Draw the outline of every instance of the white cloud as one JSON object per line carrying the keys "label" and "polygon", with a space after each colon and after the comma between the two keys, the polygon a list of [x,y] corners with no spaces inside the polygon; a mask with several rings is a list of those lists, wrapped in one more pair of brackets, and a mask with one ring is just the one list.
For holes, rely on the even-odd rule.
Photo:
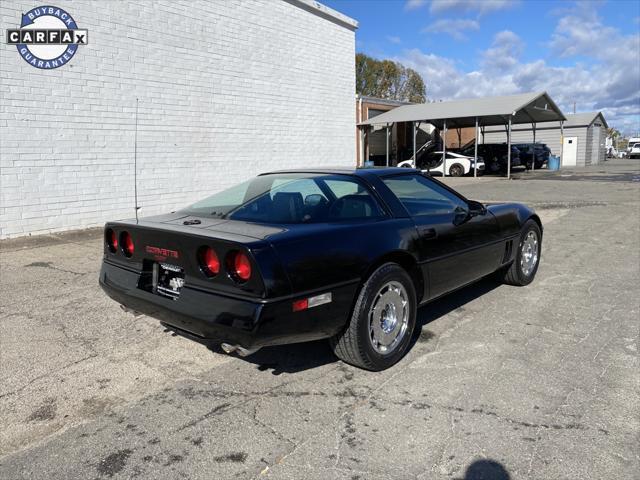
{"label": "white cloud", "polygon": [[405,10],[412,10],[420,8],[426,4],[426,0],[408,0],[405,4]]}
{"label": "white cloud", "polygon": [[557,25],[548,45],[555,54],[564,58],[580,55],[602,58],[612,52],[610,46],[620,35],[615,28],[603,25],[592,4],[578,3],[574,8],[565,10]]}
{"label": "white cloud", "polygon": [[471,11],[476,11],[481,14],[510,8],[516,4],[518,0],[432,0],[430,6],[430,12],[435,14],[450,10]]}
{"label": "white cloud", "polygon": [[422,32],[431,33],[443,33],[448,35],[457,40],[462,40],[467,39],[463,32],[471,30],[479,30],[480,26],[476,20],[466,19],[440,19],[424,28]]}
{"label": "white cloud", "polygon": [[518,35],[507,29],[496,34],[491,47],[482,53],[482,63],[488,70],[506,71],[516,66],[519,62],[519,58],[524,48],[524,44]]}
{"label": "white cloud", "polygon": [[[606,32],[616,43],[608,42],[591,52],[592,62],[576,62],[573,66],[551,66],[543,59],[522,63],[521,56],[524,46],[522,40],[513,32],[503,31],[496,34],[491,47],[483,51],[479,70],[465,72],[451,59],[423,52],[418,49],[408,50],[397,60],[421,73],[426,83],[427,95],[430,100],[446,100],[521,93],[535,91],[547,91],[565,113],[571,112],[576,101],[577,111],[602,110],[610,125],[628,133],[640,130],[640,66],[637,61],[640,56],[640,35],[623,36],[619,32],[595,23],[591,27],[600,32]],[[566,34],[575,39],[574,48],[586,55],[586,44],[578,43],[582,36],[574,33]],[[564,17],[559,20],[557,33],[567,23]],[[618,45],[622,45],[622,51],[618,51]]]}
{"label": "white cloud", "polygon": [[390,43],[395,44],[400,44],[401,42],[401,41],[400,37],[396,36],[386,36],[386,38]]}

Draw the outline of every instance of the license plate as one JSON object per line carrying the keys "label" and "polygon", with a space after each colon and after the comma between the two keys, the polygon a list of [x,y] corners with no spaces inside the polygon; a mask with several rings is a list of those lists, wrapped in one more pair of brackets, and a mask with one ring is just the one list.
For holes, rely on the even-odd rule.
{"label": "license plate", "polygon": [[152,278],[153,291],[159,295],[175,300],[179,297],[181,289],[184,284],[184,271],[181,267],[169,264],[159,263],[154,263]]}

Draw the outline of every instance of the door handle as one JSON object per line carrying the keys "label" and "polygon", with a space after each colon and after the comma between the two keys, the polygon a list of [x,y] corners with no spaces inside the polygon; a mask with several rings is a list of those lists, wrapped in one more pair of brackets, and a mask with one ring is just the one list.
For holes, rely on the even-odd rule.
{"label": "door handle", "polygon": [[436,228],[426,227],[418,227],[418,231],[421,238],[426,239],[433,239],[437,237],[437,233],[435,229]]}

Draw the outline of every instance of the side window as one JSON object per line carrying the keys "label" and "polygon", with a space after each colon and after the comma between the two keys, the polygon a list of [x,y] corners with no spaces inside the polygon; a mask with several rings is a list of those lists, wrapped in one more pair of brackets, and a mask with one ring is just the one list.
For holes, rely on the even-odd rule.
{"label": "side window", "polygon": [[342,180],[337,180],[329,179],[324,181],[327,186],[335,196],[336,198],[340,198],[346,195],[362,194],[362,193],[366,194],[367,193],[362,186],[357,183],[352,181]]}
{"label": "side window", "polygon": [[383,212],[374,198],[366,188],[356,181],[344,179],[330,178],[323,181],[326,186],[336,198],[329,207],[328,220],[346,220],[378,218],[384,216]]}
{"label": "side window", "polygon": [[436,183],[423,176],[412,174],[384,178],[383,181],[388,188],[392,191],[412,216],[442,214],[452,213],[458,207],[466,208],[466,204],[463,200]]}

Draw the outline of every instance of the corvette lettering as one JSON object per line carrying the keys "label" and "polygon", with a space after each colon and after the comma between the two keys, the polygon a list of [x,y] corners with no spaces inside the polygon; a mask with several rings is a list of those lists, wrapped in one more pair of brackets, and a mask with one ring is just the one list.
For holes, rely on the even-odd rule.
{"label": "corvette lettering", "polygon": [[163,259],[170,258],[174,258],[176,259],[180,257],[178,251],[162,248],[154,246],[146,246],[145,249],[146,252],[153,255],[157,257],[162,257]]}

